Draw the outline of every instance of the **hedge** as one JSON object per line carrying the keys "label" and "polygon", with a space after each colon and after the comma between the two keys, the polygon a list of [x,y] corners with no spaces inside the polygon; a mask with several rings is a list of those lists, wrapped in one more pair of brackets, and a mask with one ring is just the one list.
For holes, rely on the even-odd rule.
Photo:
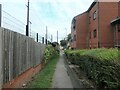
{"label": "hedge", "polygon": [[101,48],[103,49],[99,49],[83,50],[66,50],[65,52],[66,56],[70,61],[72,64],[76,64],[79,65],[82,70],[85,71],[89,79],[93,79],[91,80],[95,81],[96,85],[101,88],[120,88],[120,59],[119,55],[120,51],[117,49],[109,49]]}

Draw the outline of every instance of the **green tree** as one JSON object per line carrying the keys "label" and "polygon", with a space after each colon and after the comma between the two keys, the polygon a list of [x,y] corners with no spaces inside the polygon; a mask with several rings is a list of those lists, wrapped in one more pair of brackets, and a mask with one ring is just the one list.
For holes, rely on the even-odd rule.
{"label": "green tree", "polygon": [[68,34],[67,39],[67,41],[71,41],[71,34],[72,33]]}
{"label": "green tree", "polygon": [[65,40],[61,40],[60,43],[60,45],[64,47],[67,46],[67,41]]}

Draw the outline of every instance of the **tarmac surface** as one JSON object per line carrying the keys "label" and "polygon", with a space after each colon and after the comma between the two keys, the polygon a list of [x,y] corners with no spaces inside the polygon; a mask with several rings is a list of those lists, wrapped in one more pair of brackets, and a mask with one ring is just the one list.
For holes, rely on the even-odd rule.
{"label": "tarmac surface", "polygon": [[67,72],[67,70],[65,66],[63,54],[62,50],[60,53],[60,57],[58,62],[56,68],[53,78],[52,88],[73,88],[73,86],[69,76]]}

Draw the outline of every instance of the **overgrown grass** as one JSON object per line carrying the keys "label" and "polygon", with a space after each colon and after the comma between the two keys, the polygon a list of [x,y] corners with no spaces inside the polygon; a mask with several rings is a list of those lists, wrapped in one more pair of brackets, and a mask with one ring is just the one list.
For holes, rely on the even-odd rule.
{"label": "overgrown grass", "polygon": [[43,70],[38,73],[40,74],[38,74],[34,77],[34,81],[33,81],[29,84],[27,88],[50,88],[51,86],[53,75],[55,71],[56,65],[57,62],[59,57],[59,53],[57,49],[53,47],[51,46],[53,45],[50,45],[46,46],[46,48],[44,54],[44,58],[43,62],[45,65],[44,69]]}
{"label": "overgrown grass", "polygon": [[59,56],[57,56],[52,59],[51,60],[45,67],[41,72],[38,72],[40,73],[36,75],[34,79],[27,88],[50,88],[51,87],[53,75],[55,71],[57,61],[58,61]]}

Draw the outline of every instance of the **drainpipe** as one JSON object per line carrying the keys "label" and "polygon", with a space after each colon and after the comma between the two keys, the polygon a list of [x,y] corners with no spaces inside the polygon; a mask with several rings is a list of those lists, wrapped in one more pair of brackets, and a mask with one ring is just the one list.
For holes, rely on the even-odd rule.
{"label": "drainpipe", "polygon": [[98,2],[98,48],[100,48],[100,23],[99,10],[99,0]]}

